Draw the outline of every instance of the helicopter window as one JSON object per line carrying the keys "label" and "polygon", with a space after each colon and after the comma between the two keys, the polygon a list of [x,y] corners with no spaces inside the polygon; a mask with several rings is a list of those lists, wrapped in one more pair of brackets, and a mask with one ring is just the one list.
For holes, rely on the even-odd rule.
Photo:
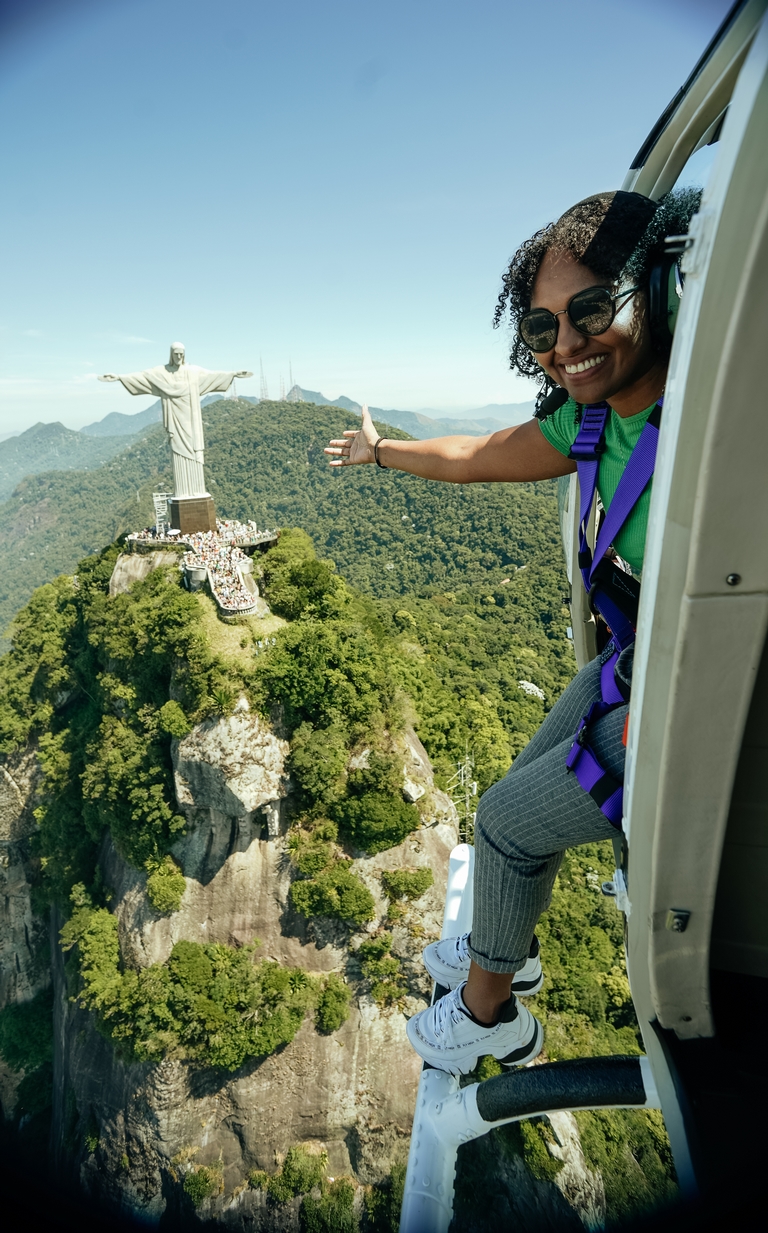
{"label": "helicopter window", "polygon": [[718,143],[714,142],[703,146],[690,156],[682,170],[675,184],[676,189],[691,186],[706,188],[718,150]]}

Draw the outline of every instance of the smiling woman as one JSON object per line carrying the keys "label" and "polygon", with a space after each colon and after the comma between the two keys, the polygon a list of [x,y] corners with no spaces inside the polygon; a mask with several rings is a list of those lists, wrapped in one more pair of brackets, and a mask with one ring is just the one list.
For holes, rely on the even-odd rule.
{"label": "smiling woman", "polygon": [[540,989],[542,976],[534,927],[548,903],[565,848],[614,836],[621,824],[624,766],[623,734],[628,708],[637,607],[659,422],[681,279],[674,257],[666,252],[665,239],[686,233],[701,194],[685,189],[658,204],[634,192],[603,193],[583,200],[522,245],[507,268],[495,313],[496,326],[509,315],[514,331],[510,367],[542,381],[536,420],[483,438],[449,437],[416,442],[380,439],[365,407],[359,430],[348,430],[326,448],[334,467],[371,463],[449,482],[525,481],[565,475],[579,468],[584,526],[597,489],[607,514],[593,553],[582,536],[578,565],[603,623],[603,654],[585,667],[571,683],[507,775],[480,798],[475,825],[474,919],[471,933],[443,940],[425,951],[425,966],[451,992],[409,1020],[407,1032],[414,1049],[433,1066],[456,1073],[469,1073],[481,1055],[492,1055],[508,1065],[524,1065],[542,1048],[542,1026],[517,999]]}

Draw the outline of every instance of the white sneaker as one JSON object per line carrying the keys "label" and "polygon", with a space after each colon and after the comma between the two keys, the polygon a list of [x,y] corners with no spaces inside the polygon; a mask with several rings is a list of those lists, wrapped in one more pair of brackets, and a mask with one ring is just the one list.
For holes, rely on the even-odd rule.
{"label": "white sneaker", "polygon": [[409,1040],[417,1053],[432,1066],[455,1075],[468,1074],[475,1068],[481,1056],[492,1055],[506,1066],[522,1066],[540,1054],[543,1043],[543,1029],[537,1019],[512,996],[503,1009],[499,1021],[491,1027],[480,1025],[470,1014],[463,1001],[464,983],[407,1021],[406,1029]]}
{"label": "white sneaker", "polygon": [[[423,962],[428,972],[436,983],[451,990],[467,979],[470,966],[470,957],[468,951],[469,932],[457,937],[445,939],[428,945],[423,952]],[[517,996],[531,996],[539,992],[543,983],[543,975],[539,955],[539,940],[534,936],[528,960],[524,966],[516,973],[511,985],[511,992]]]}

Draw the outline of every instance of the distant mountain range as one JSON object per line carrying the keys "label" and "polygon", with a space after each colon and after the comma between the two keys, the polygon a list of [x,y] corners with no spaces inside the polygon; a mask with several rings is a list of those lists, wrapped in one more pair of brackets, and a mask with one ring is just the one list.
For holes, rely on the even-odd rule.
{"label": "distant mountain range", "polygon": [[[427,439],[453,434],[482,435],[506,427],[522,423],[533,415],[535,403],[531,401],[515,404],[491,404],[461,413],[452,414],[436,411],[431,415],[424,412],[409,412],[368,406],[374,419],[383,421],[401,429],[417,439]],[[361,404],[343,396],[333,400],[327,399],[322,393],[305,389],[295,384],[287,396],[287,401],[304,401],[321,405],[337,406],[357,414],[361,413]]]}
{"label": "distant mountain range", "polygon": [[101,465],[129,446],[136,435],[141,412],[137,417],[124,417],[132,421],[131,435],[91,437],[69,429],[59,422],[35,424],[24,432],[0,441],[0,500],[6,500],[24,477],[48,471],[89,471]]}
{"label": "distant mountain range", "polygon": [[[490,404],[463,412],[447,413],[429,409],[419,412],[411,412],[373,407],[369,408],[373,417],[399,428],[420,440],[456,433],[480,435],[523,422],[532,416],[535,404],[531,401],[512,404]],[[159,401],[142,411],[134,414],[114,412],[80,430],[84,434],[95,437],[108,437],[133,434],[161,420],[161,405]],[[303,401],[323,406],[336,406],[356,414],[361,413],[361,404],[344,396],[331,400],[318,391],[307,390],[297,384],[288,392],[286,402]],[[211,395],[203,400],[203,405],[219,400],[220,395]],[[239,400],[258,406],[259,399],[246,397]]]}
{"label": "distant mountain range", "polygon": [[84,427],[79,431],[83,434],[93,437],[108,437],[132,435],[144,428],[161,421],[161,402],[157,402],[137,413],[111,412],[102,419]]}

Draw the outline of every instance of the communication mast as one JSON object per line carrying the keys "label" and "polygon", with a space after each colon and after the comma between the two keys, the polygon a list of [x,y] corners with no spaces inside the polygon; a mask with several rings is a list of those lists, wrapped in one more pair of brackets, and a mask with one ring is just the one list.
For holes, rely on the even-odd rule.
{"label": "communication mast", "polygon": [[459,834],[461,843],[474,844],[474,828],[476,813],[475,805],[477,798],[477,781],[474,776],[475,769],[474,758],[467,750],[463,759],[457,763],[457,771],[448,782],[447,790],[457,808],[459,816]]}
{"label": "communication mast", "polygon": [[285,384],[283,375],[281,373],[280,382],[280,401],[285,401]]}
{"label": "communication mast", "polygon": [[269,396],[267,383],[263,367],[263,363],[260,356],[260,400],[269,400]]}

